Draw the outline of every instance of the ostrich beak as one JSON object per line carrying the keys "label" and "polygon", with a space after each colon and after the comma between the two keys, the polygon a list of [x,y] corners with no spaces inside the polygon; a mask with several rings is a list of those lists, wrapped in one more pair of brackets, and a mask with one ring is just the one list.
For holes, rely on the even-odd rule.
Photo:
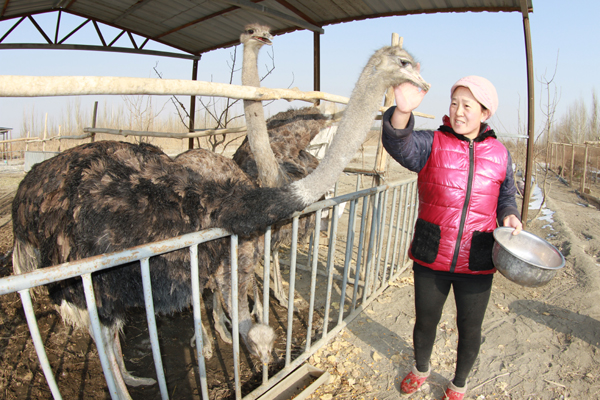
{"label": "ostrich beak", "polygon": [[273,37],[272,35],[266,35],[264,36],[258,36],[254,38],[256,40],[262,43],[262,44],[271,45],[272,45],[272,41]]}
{"label": "ostrich beak", "polygon": [[425,81],[417,70],[412,70],[414,71],[407,71],[408,75],[407,77],[409,81],[410,81],[416,86],[421,89],[425,91],[427,91],[430,89],[431,85]]}

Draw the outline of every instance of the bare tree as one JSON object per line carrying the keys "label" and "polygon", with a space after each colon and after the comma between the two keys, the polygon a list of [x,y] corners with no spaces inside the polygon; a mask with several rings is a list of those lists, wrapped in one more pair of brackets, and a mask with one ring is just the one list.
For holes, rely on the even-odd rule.
{"label": "bare tree", "polygon": [[[542,191],[542,200],[538,211],[532,220],[538,216],[546,200],[547,193],[549,190],[549,185],[547,185],[547,179],[549,171],[550,150],[551,144],[553,124],[557,106],[559,101],[559,96],[554,79],[555,79],[558,65],[558,53],[553,73],[548,78],[547,71],[537,80],[541,83],[540,107],[545,118],[545,122],[542,130],[535,139],[535,145],[541,140],[545,142],[543,146],[535,146],[541,149],[535,152],[534,166],[536,166],[535,171],[539,168],[544,172],[541,180],[537,173],[535,175],[535,182]],[[545,156],[544,165],[538,160],[544,148],[545,150]],[[532,184],[532,182],[525,182],[525,184]]]}
{"label": "bare tree", "polygon": [[[206,128],[219,129],[230,127],[231,123],[243,116],[243,113],[234,113],[234,106],[240,102],[240,99],[220,98],[210,97],[206,100],[199,96],[198,101],[201,105],[204,113],[205,125]],[[215,152],[220,149],[221,154],[233,142],[238,139],[238,134],[231,138],[226,134],[208,136],[207,141],[211,151]],[[175,96],[171,96],[171,102],[175,107],[180,119],[188,129],[189,113],[184,104]],[[229,74],[229,84],[233,83],[236,75],[240,69],[236,67],[237,61],[237,50],[239,46],[235,46],[230,56],[230,62],[228,62]],[[260,79],[263,80],[273,72],[275,68],[275,62],[273,50],[269,53],[270,65],[265,64],[266,72]],[[162,75],[155,66],[154,70],[157,76],[162,79]],[[197,138],[197,146],[202,148],[199,137]]]}

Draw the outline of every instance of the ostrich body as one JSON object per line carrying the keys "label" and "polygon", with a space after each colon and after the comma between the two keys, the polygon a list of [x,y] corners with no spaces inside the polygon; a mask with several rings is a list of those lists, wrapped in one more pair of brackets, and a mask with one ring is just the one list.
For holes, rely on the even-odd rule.
{"label": "ostrich body", "polygon": [[[12,207],[14,243],[13,264],[15,273],[21,273],[180,235],[219,226],[218,215],[222,212],[221,205],[233,206],[232,200],[256,188],[234,162],[212,154],[187,154],[175,162],[155,146],[108,141],[85,144],[68,150],[32,168],[19,185]],[[118,334],[125,322],[127,310],[144,305],[140,267],[136,262],[92,274],[103,337],[122,398],[129,398],[125,383],[132,385],[153,384],[153,380],[131,376],[124,367]],[[184,249],[150,258],[154,306],[157,313],[173,313],[190,306],[192,297],[189,251]],[[223,295],[226,306],[230,307],[230,286],[229,239],[221,239],[200,244],[198,248],[200,287],[215,286]],[[73,278],[48,285],[49,295],[66,321],[89,329],[89,320],[81,280]],[[247,296],[239,296],[239,319],[240,333],[249,350],[266,362],[272,353],[273,337],[266,339],[266,343],[253,343],[253,329],[264,330],[265,326],[254,325],[250,316]],[[260,257],[261,249],[258,235],[239,240],[239,293],[246,293],[254,277],[254,267]],[[211,159],[213,174],[201,174],[189,164],[200,158],[205,161]]]}
{"label": "ostrich body", "polygon": [[[401,48],[387,46],[376,51],[366,64],[355,86],[335,136],[325,156],[314,171],[304,178],[279,188],[259,188],[244,194],[240,203],[243,207],[221,215],[221,226],[243,236],[265,228],[282,219],[289,218],[296,212],[300,211],[320,198],[333,185],[362,143],[370,129],[384,94],[388,87],[398,85],[404,82],[409,82],[426,91],[431,86],[423,80],[418,71],[418,67],[411,55]],[[262,209],[261,213],[251,213],[256,209]]]}

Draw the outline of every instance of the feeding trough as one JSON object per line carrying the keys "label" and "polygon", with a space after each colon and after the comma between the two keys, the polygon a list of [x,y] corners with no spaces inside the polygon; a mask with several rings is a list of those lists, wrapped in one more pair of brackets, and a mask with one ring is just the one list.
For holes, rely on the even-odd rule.
{"label": "feeding trough", "polygon": [[259,400],[300,400],[305,399],[317,389],[322,384],[328,380],[330,375],[329,372],[319,369],[308,364],[304,364],[270,389],[263,395],[259,397]]}
{"label": "feeding trough", "polygon": [[511,235],[515,228],[505,227],[500,227],[495,229],[493,233],[495,241],[493,248],[492,259],[495,266],[506,278],[520,285],[528,287],[537,287],[545,284],[552,279],[558,270],[564,267],[565,263],[564,257],[556,247],[546,241],[531,233],[523,231],[516,235]]}

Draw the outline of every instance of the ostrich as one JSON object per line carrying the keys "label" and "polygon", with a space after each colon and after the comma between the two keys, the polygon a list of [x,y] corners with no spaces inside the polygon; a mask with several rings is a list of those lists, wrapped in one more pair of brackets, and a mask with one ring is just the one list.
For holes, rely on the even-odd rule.
{"label": "ostrich", "polygon": [[407,81],[424,90],[428,90],[430,86],[419,74],[419,67],[409,53],[398,47],[386,46],[376,51],[366,64],[356,84],[335,136],[324,157],[312,173],[299,180],[278,188],[261,187],[242,194],[242,200],[223,205],[224,211],[219,217],[219,225],[241,236],[249,236],[258,230],[262,230],[276,222],[290,217],[296,212],[300,211],[320,198],[335,182],[345,166],[349,163],[369,131],[382,98],[387,88]]}
{"label": "ostrich", "polygon": [[[12,205],[14,245],[13,265],[17,274],[208,228],[219,227],[240,235],[239,256],[239,293],[246,293],[259,255],[256,232],[292,215],[318,199],[333,185],[364,139],[387,87],[409,81],[426,91],[430,87],[421,77],[411,55],[397,47],[384,47],[372,56],[360,76],[336,135],[325,157],[314,171],[304,178],[282,187],[256,187],[232,178],[224,181],[216,181],[174,161],[153,145],[117,142],[96,142],[75,147],[33,167],[20,184]],[[127,309],[144,305],[140,272],[135,263],[94,273],[94,286],[102,331],[123,398],[129,398],[124,381],[147,384],[149,380],[133,377],[125,370],[120,352],[118,333],[124,323]],[[164,313],[176,312],[189,305],[191,297],[189,252],[182,250],[150,258],[155,310]],[[228,263],[228,239],[203,243],[198,250],[201,288],[206,287],[211,276],[228,303],[230,289],[224,283],[230,270]],[[81,281],[70,279],[48,285],[49,296],[61,307],[63,317],[82,326],[90,326]],[[265,360],[270,356],[269,344],[257,346],[246,296],[240,296],[240,334],[250,350]],[[265,325],[255,325],[260,331]]]}
{"label": "ostrich", "polygon": [[[221,172],[200,174],[191,164],[193,153],[175,162],[153,145],[106,141],[86,144],[70,149],[32,168],[19,185],[12,207],[14,243],[13,264],[15,273],[22,273],[63,263],[218,226],[221,204],[230,204],[228,197],[238,198],[256,188],[232,161],[214,156],[211,160],[212,170]],[[121,398],[129,398],[126,385],[146,385],[155,383],[153,379],[133,377],[124,367],[118,334],[125,323],[127,309],[144,306],[140,268],[136,262],[94,273],[93,278],[102,335],[117,382]],[[189,252],[184,249],[150,258],[154,306],[157,313],[172,313],[191,305],[191,279]],[[198,245],[200,288],[215,287],[223,294],[226,306],[230,307],[230,288],[229,239],[222,239]],[[48,284],[48,293],[65,321],[80,327],[91,328],[81,282],[78,278]],[[253,323],[249,311],[247,296],[239,296],[239,331],[248,349],[266,364],[271,356],[274,334],[270,327]],[[256,235],[239,241],[239,293],[246,293],[254,277],[254,267],[260,258],[261,242]],[[211,157],[203,153],[203,161]]]}
{"label": "ostrich", "polygon": [[[330,121],[314,107],[310,107],[278,113],[266,123],[261,101],[244,100],[244,108],[248,135],[232,158],[258,185],[265,187],[277,187],[305,177],[318,165],[318,159],[305,151],[310,142]],[[271,45],[270,28],[259,24],[249,24],[240,36],[243,49],[242,85],[260,87],[260,79],[257,66],[258,53],[263,44]],[[291,242],[291,225],[286,223],[273,226],[271,248],[273,259],[273,290],[275,297],[283,307],[287,307],[288,303],[287,295],[284,288],[279,259],[279,250],[282,245]],[[307,216],[301,219],[299,229],[299,240],[306,240],[314,226],[314,216]]]}

